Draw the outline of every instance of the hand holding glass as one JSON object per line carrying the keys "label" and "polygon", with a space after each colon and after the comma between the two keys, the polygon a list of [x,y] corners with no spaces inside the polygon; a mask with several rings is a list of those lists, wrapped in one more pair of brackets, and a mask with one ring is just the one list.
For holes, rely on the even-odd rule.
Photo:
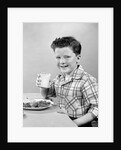
{"label": "hand holding glass", "polygon": [[39,73],[37,77],[36,83],[36,87],[37,86],[40,88],[40,92],[43,97],[46,98],[47,96],[49,86],[51,74],[49,73]]}

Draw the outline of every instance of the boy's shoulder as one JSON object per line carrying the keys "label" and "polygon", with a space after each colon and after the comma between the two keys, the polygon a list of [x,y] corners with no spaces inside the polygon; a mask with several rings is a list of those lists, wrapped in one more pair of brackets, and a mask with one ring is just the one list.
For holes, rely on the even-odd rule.
{"label": "boy's shoulder", "polygon": [[85,82],[89,81],[93,82],[97,82],[96,78],[92,75],[86,72],[84,72],[82,78],[82,80],[86,81]]}

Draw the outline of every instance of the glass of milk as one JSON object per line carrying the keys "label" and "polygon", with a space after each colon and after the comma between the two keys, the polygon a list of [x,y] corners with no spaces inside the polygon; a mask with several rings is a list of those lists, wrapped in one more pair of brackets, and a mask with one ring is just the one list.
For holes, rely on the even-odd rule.
{"label": "glass of milk", "polygon": [[48,92],[50,79],[51,75],[50,73],[39,73],[39,75],[41,82],[40,92],[43,98],[46,98]]}

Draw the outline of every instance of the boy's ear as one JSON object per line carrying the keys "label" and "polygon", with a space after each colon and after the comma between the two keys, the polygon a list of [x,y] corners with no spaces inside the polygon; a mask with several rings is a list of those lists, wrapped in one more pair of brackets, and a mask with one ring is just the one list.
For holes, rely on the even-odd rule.
{"label": "boy's ear", "polygon": [[80,61],[81,55],[77,55],[77,63]]}
{"label": "boy's ear", "polygon": [[77,59],[80,59],[81,57],[81,55],[77,55]]}

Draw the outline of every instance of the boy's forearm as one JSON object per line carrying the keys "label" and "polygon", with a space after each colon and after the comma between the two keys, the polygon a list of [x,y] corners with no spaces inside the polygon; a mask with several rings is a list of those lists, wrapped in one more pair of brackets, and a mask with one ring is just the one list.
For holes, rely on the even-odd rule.
{"label": "boy's forearm", "polygon": [[83,116],[77,119],[73,120],[77,125],[78,126],[80,126],[92,121],[96,116],[95,115],[91,113],[88,113]]}

